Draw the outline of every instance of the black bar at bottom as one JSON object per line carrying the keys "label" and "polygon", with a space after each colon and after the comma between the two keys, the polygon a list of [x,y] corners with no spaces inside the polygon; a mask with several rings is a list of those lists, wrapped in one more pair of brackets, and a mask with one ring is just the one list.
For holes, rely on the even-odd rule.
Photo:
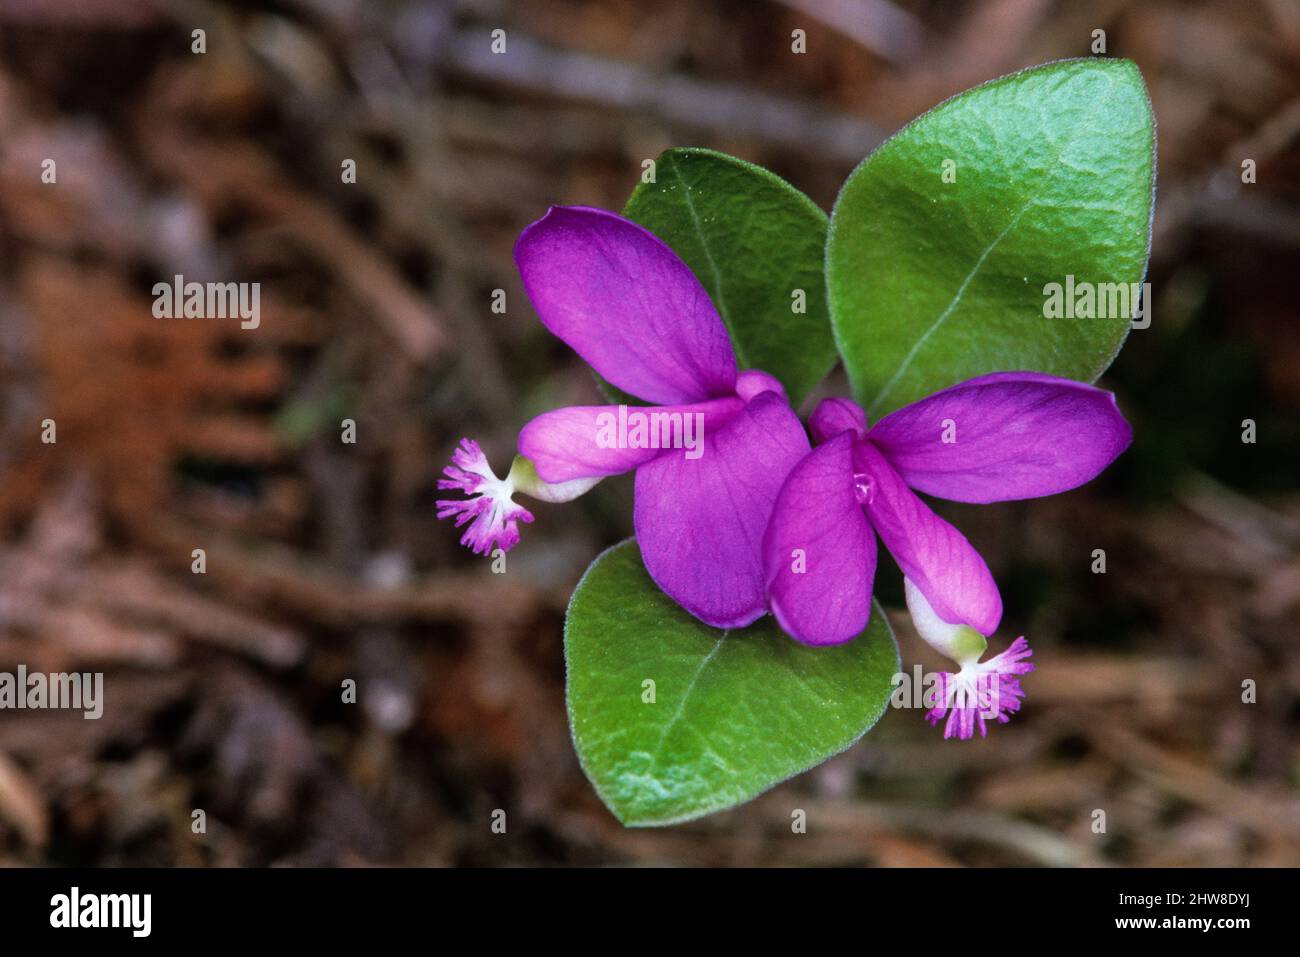
{"label": "black bar at bottom", "polygon": [[470,932],[478,942],[588,940],[597,927],[622,926],[629,940],[681,941],[680,928],[691,927],[691,943],[716,938],[734,944],[747,937],[768,938],[775,924],[785,934],[821,939],[830,929],[875,948],[882,942],[988,947],[990,952],[1101,936],[1181,939],[1190,934],[1229,945],[1259,931],[1278,933],[1294,924],[1295,871],[1285,870],[636,870],[605,869],[519,870],[79,870],[0,870],[0,913],[6,945],[32,940],[133,945],[148,940],[174,944],[235,945],[278,943],[340,945],[348,941],[377,942],[402,934],[440,950]]}

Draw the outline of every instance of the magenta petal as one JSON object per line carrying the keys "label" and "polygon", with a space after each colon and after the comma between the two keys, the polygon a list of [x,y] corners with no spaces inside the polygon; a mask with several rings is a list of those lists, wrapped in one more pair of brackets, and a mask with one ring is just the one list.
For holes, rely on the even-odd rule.
{"label": "magenta petal", "polygon": [[1003,613],[1000,595],[987,565],[962,534],[927,507],[909,488],[869,440],[855,445],[854,464],[866,503],[867,517],[906,576],[916,585],[939,617],[952,624],[966,624],[987,637],[995,631]]}
{"label": "magenta petal", "polygon": [[867,432],[867,420],[865,412],[856,403],[849,399],[836,397],[821,400],[809,418],[809,426],[814,442],[819,444],[844,431],[851,431],[859,437],[865,436]]}
{"label": "magenta petal", "polygon": [[734,419],[719,431],[707,434],[702,457],[692,461],[680,456],[662,456],[640,467],[636,472],[634,519],[636,534],[647,571],[667,595],[699,619],[718,628],[741,627],[759,618],[767,610],[762,557],[763,537],[776,496],[787,474],[810,449],[806,435],[791,407],[777,393],[765,392],[753,399]]}
{"label": "magenta petal", "polygon": [[761,393],[766,391],[775,393],[788,401],[784,387],[775,376],[758,369],[749,369],[738,374],[734,392],[747,402],[751,400]]}
{"label": "magenta petal", "polygon": [[[518,442],[519,453],[533,462],[542,481],[550,483],[612,475],[631,470],[669,451],[678,457],[697,454],[702,457],[704,449],[700,440],[724,427],[745,406],[740,398],[726,398],[682,406],[587,406],[562,408],[538,416],[522,428]],[[698,453],[685,446],[685,442],[696,446]],[[636,435],[639,422],[642,434]]]}
{"label": "magenta petal", "polygon": [[985,503],[1045,496],[1072,489],[1094,478],[1127,448],[1132,438],[1131,428],[1117,408],[1113,394],[1079,382],[1031,372],[1005,372],[968,380],[893,412],[875,425],[869,437],[911,488],[954,501]]}
{"label": "magenta petal", "polygon": [[860,634],[868,625],[877,554],[875,536],[854,493],[852,453],[855,435],[843,431],[804,457],[793,469],[779,492],[764,540],[764,556],[770,606],[783,631],[806,645],[827,645],[845,642]]}
{"label": "magenta petal", "polygon": [[609,211],[584,207],[552,207],[546,216],[524,229],[515,246],[515,259],[529,297],[543,324],[572,348],[611,384],[641,399],[658,404],[689,403],[732,393],[737,379],[737,365],[728,333],[708,294],[687,265],[667,245],[642,227]]}

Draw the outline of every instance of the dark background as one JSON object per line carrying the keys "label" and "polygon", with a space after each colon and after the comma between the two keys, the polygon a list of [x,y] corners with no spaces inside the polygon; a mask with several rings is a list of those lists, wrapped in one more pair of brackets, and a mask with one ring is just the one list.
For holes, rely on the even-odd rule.
{"label": "dark background", "polygon": [[[1300,668],[1294,655],[1300,620],[1300,341],[1294,281],[1300,266],[1300,7],[1291,2],[718,0],[389,3],[313,0],[268,4],[0,0],[0,669],[106,671],[106,714],[97,723],[70,712],[0,712],[0,863],[117,865],[418,864],[1294,865],[1300,858]],[[1015,69],[1090,52],[1093,29],[1105,29],[1108,54],[1135,58],[1148,82],[1160,130],[1151,329],[1136,332],[1105,379],[1136,428],[1135,446],[1088,488],[1041,502],[948,510],[991,563],[1007,604],[1002,641],[1024,632],[1037,650],[1026,710],[983,742],[947,743],[913,711],[893,711],[852,751],[734,811],[663,831],[626,831],[604,810],[579,770],[564,720],[561,621],[571,587],[598,550],[630,534],[630,480],[611,480],[571,506],[541,506],[501,577],[457,545],[455,530],[433,518],[434,479],[461,436],[478,437],[502,471],[519,427],[538,411],[597,398],[588,369],[534,319],[509,258],[514,236],[555,202],[621,208],[646,159],[675,144],[719,148],[773,168],[828,209],[844,176],[883,137],[948,95]],[[262,282],[262,325],[153,320],[151,285],[175,275]],[[895,614],[904,663],[938,664]],[[880,597],[901,608],[897,573],[881,570]],[[808,811],[808,834],[790,834],[791,807]],[[357,421],[357,445],[338,441],[343,417]],[[507,55],[489,53],[493,28],[507,30]],[[43,418],[57,420],[58,444],[40,444]],[[358,183],[340,183],[342,159],[358,161]],[[493,289],[508,291],[507,315],[489,311]],[[194,547],[207,549],[207,574],[190,573]],[[1240,184],[1242,159],[1256,160],[1258,183]],[[41,183],[42,159],[57,159],[57,184]],[[1092,549],[1107,550],[1107,574],[1091,574]],[[495,808],[508,811],[507,835],[488,829]],[[807,30],[808,54],[790,52],[793,29]],[[359,704],[339,700],[346,678],[359,682]],[[191,834],[192,809],[206,810],[207,834]],[[207,30],[207,53],[189,51],[194,28]],[[1241,703],[1243,680],[1257,682],[1258,703]],[[1256,420],[1258,443],[1241,442],[1245,418]]]}

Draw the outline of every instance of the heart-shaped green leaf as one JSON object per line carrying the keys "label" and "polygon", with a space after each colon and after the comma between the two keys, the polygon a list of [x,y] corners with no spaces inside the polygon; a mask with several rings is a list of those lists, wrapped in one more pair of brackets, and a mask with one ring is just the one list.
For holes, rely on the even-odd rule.
{"label": "heart-shaped green leaf", "polygon": [[629,540],[598,556],[573,594],[566,620],[567,701],[572,732],[581,764],[608,808],[627,826],[664,825],[691,819],[739,804],[846,749],[874,725],[886,708],[899,667],[898,650],[882,609],[876,605],[868,630],[845,646],[806,648],[784,635],[769,616],[746,629],[723,631],[700,623],[663,594],[645,572],[636,542]]}
{"label": "heart-shaped green leaf", "polygon": [[1132,313],[1106,318],[1045,318],[1049,283],[1102,283],[1141,284],[1149,250],[1154,178],[1154,120],[1141,74],[1130,60],[1087,59],[1058,62],[995,80],[954,97],[914,121],[871,154],[845,182],[832,215],[826,267],[835,337],[857,398],[873,418],[956,382],[997,370],[1034,370],[1091,382],[1107,368],[1127,336]]}
{"label": "heart-shaped green leaf", "polygon": [[758,368],[779,378],[795,405],[828,373],[836,358],[827,309],[823,264],[827,224],[826,214],[810,199],[770,171],[727,154],[696,148],[676,148],[665,151],[655,162],[655,182],[639,184],[626,204],[624,215],[655,233],[689,265],[708,293],[728,328],[741,369]]}

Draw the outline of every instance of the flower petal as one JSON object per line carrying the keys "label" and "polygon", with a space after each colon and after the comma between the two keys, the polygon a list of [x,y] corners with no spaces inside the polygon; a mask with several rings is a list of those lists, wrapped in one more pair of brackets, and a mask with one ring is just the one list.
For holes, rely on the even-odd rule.
{"label": "flower petal", "polygon": [[985,503],[1046,496],[1077,487],[1094,478],[1127,448],[1133,438],[1130,426],[1119,411],[1113,394],[1079,382],[1031,372],[1004,372],[970,379],[889,414],[869,431],[870,438],[911,488],[954,501]]}
{"label": "flower petal", "polygon": [[529,422],[521,431],[518,442],[519,453],[533,462],[543,482],[558,483],[575,479],[621,474],[660,456],[667,450],[682,449],[675,457],[703,456],[702,439],[722,428],[744,408],[744,401],[734,397],[681,406],[587,406],[563,408],[542,414]]}
{"label": "flower petal", "polygon": [[507,552],[520,541],[518,522],[533,522],[533,516],[527,509],[513,502],[514,487],[510,477],[503,481],[497,478],[479,444],[465,437],[453,454],[452,463],[444,469],[445,478],[438,480],[438,489],[464,492],[469,498],[435,500],[437,519],[454,518],[457,529],[470,523],[460,541],[477,554],[489,554],[497,548]]}
{"label": "flower petal", "polygon": [[543,324],[572,348],[611,384],[641,399],[658,404],[689,403],[732,393],[737,379],[736,358],[725,327],[708,294],[689,267],[663,242],[640,226],[611,212],[587,207],[552,207],[546,216],[524,229],[515,246],[515,259],[529,297]]}
{"label": "flower petal", "polygon": [[498,547],[505,553],[520,542],[519,522],[529,523],[534,520],[531,512],[513,502],[508,495],[482,494],[467,499],[435,501],[437,519],[454,518],[457,529],[470,522],[459,542],[479,555],[489,555]]}
{"label": "flower petal", "polygon": [[905,600],[914,627],[919,637],[937,651],[963,666],[978,661],[987,649],[987,638],[968,625],[946,621],[939,616],[913,581],[905,576],[904,581]]}
{"label": "flower petal", "polygon": [[971,739],[977,726],[982,738],[987,735],[987,718],[995,718],[998,723],[1008,723],[1011,715],[1020,710],[1025,694],[1018,677],[1036,669],[1029,659],[1033,652],[1022,635],[1003,652],[987,661],[963,667],[958,673],[942,672],[938,674],[936,706],[927,713],[926,718],[934,726],[947,715],[943,738]]}
{"label": "flower petal", "polygon": [[775,376],[758,369],[749,369],[738,374],[734,392],[745,401],[750,401],[759,394],[766,391],[774,392],[784,399],[788,400],[784,387]]}
{"label": "flower petal", "polygon": [[834,397],[822,399],[809,418],[809,427],[815,442],[822,443],[843,431],[850,431],[862,438],[867,432],[867,418],[865,412],[851,399]]}
{"label": "flower petal", "polygon": [[914,494],[869,440],[854,446],[854,466],[864,484],[867,516],[905,575],[917,586],[938,616],[948,623],[969,625],[984,636],[994,633],[1001,618],[1002,605],[998,589],[984,561],[959,531],[937,515]]}
{"label": "flower petal", "polygon": [[742,627],[761,617],[767,608],[762,556],[763,537],[776,496],[789,471],[810,449],[804,429],[786,401],[774,392],[762,392],[720,431],[706,433],[703,455],[692,461],[680,456],[662,456],[638,468],[635,483],[634,525],[646,568],[659,587],[690,613],[714,627]]}
{"label": "flower petal", "polygon": [[868,625],[877,554],[874,534],[853,491],[852,432],[842,432],[805,456],[791,471],[777,497],[764,540],[764,556],[770,606],[783,631],[808,646],[844,643],[861,633]]}

